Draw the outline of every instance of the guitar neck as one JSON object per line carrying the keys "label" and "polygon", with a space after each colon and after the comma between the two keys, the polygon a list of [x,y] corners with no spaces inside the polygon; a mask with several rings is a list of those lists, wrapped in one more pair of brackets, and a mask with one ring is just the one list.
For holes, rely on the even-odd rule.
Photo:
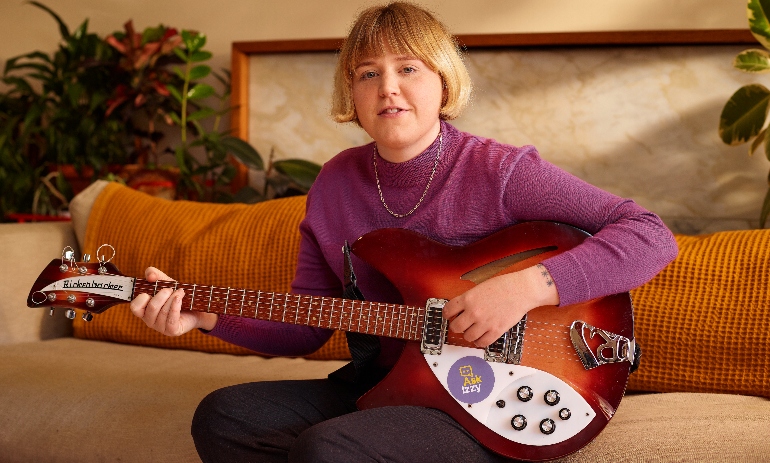
{"label": "guitar neck", "polygon": [[421,340],[424,322],[424,312],[422,308],[404,305],[350,300],[338,298],[281,293],[181,283],[173,281],[159,281],[152,283],[142,279],[136,279],[134,285],[134,295],[142,293],[153,295],[163,288],[183,289],[185,293],[182,303],[182,308],[194,311],[330,329],[363,333],[407,340]]}

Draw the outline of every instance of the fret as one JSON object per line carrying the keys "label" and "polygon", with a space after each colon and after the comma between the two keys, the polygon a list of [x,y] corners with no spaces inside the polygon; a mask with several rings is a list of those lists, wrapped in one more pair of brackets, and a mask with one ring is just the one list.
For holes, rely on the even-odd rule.
{"label": "fret", "polygon": [[261,297],[261,290],[258,290],[255,302],[254,319],[258,318],[259,302],[259,301]]}
{"label": "fret", "polygon": [[272,321],[272,317],[273,307],[275,297],[275,293],[270,293],[271,297],[269,305],[270,307],[269,311],[269,315],[268,320]]}
{"label": "fret", "polygon": [[285,314],[286,316],[288,297],[285,295],[283,295],[284,299],[283,306],[283,310],[281,320],[283,322],[285,322]]}
{"label": "fret", "polygon": [[191,299],[190,310],[193,310],[194,299],[195,295],[196,286],[198,285],[194,284],[193,283],[193,288],[192,295]]}
{"label": "fret", "polygon": [[[388,333],[388,337],[392,337],[393,319],[392,317],[393,313],[392,311],[390,312],[391,316],[391,321],[389,325],[388,326],[389,328]],[[386,311],[385,316],[385,321],[387,324],[387,319],[388,311]],[[393,310],[395,310],[395,304],[393,304]]]}
{"label": "fret", "polygon": [[210,313],[210,309],[211,305],[214,286],[209,287],[211,288],[209,298],[207,309],[206,311]]}
{"label": "fret", "polygon": [[158,281],[160,280],[156,280],[154,287],[153,295],[154,297],[157,293],[157,289]]}
{"label": "fret", "polygon": [[243,307],[246,294],[246,289],[243,289],[243,292],[240,307],[239,316],[242,317],[243,315]]}
{"label": "fret", "polygon": [[[330,311],[329,318],[329,328],[333,327],[334,307],[332,306]],[[320,298],[319,305],[319,313],[323,313],[323,298]]]}
{"label": "fret", "polygon": [[225,316],[227,313],[227,309],[229,298],[230,287],[228,287],[227,289],[224,311]]}
{"label": "fret", "polygon": [[[295,307],[295,320],[294,324],[299,324],[299,319],[300,301],[300,297],[301,296],[297,295],[297,299]],[[308,323],[307,323],[309,326],[309,314],[308,317]]]}
{"label": "fret", "polygon": [[367,328],[367,333],[370,333],[371,335],[371,327],[370,329],[372,310],[372,305],[373,304],[369,303],[367,309],[368,314],[367,315],[367,320],[366,324]]}
{"label": "fret", "polygon": [[[361,318],[359,315],[358,319],[357,330],[355,331],[360,332],[361,332]],[[351,307],[351,316],[353,312],[354,312],[356,305],[354,302]]]}
{"label": "fret", "polygon": [[174,292],[176,291],[178,286],[178,282],[175,281],[174,288]]}

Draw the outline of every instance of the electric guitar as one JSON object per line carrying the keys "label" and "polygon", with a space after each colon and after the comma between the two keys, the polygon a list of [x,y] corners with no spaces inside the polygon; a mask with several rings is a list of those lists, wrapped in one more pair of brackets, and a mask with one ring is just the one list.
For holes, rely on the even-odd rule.
{"label": "electric guitar", "polygon": [[153,294],[164,287],[184,288],[183,309],[386,336],[408,341],[398,361],[387,376],[357,402],[360,409],[392,405],[416,405],[439,409],[450,415],[483,445],[498,454],[521,460],[538,461],[560,458],[582,448],[603,430],[621,402],[632,364],[639,358],[633,332],[633,309],[627,292],[569,306],[535,308],[488,348],[478,348],[449,330],[441,312],[445,302],[493,276],[525,268],[579,245],[588,235],[575,227],[551,222],[527,222],[512,226],[465,247],[446,246],[404,229],[382,229],[364,235],[353,244],[351,251],[387,277],[401,293],[405,304],[380,303],[163,281],[153,282],[122,275],[104,254],[95,262],[76,262],[71,248],[49,264],[34,284],[27,299],[28,307],[67,307],[69,318],[75,317],[74,309],[82,309],[86,320],[116,304],[130,301],[139,293]]}

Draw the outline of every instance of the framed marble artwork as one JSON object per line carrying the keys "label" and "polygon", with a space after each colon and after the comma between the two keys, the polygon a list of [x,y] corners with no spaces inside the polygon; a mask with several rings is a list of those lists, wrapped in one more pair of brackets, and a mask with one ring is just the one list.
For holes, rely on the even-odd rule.
{"label": "framed marble artwork", "polygon": [[[675,232],[696,233],[756,226],[767,183],[767,160],[759,155],[749,158],[746,147],[725,147],[716,132],[723,103],[741,86],[756,79],[732,68],[732,57],[755,42],[748,30],[717,30],[619,31],[511,34],[458,35],[475,88],[470,106],[453,124],[462,130],[515,145],[534,144],[545,159],[602,188],[632,199],[660,215]],[[334,123],[329,115],[333,71],[341,39],[234,42],[232,58],[233,105],[232,129],[264,154],[274,150],[276,158],[304,158],[321,164],[344,149],[371,141],[357,125]],[[241,182],[248,182],[248,172],[241,172]]]}

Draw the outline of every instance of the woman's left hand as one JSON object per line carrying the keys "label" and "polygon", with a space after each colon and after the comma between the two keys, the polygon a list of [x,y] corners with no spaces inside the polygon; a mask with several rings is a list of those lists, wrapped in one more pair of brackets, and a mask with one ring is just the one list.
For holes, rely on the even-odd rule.
{"label": "woman's left hand", "polygon": [[464,333],[463,338],[479,347],[485,347],[493,343],[506,331],[516,324],[531,309],[546,305],[558,305],[559,299],[558,292],[546,268],[540,264],[523,270],[498,276],[483,282],[464,293],[450,300],[443,308],[443,316],[450,321],[449,329],[456,333]]}

